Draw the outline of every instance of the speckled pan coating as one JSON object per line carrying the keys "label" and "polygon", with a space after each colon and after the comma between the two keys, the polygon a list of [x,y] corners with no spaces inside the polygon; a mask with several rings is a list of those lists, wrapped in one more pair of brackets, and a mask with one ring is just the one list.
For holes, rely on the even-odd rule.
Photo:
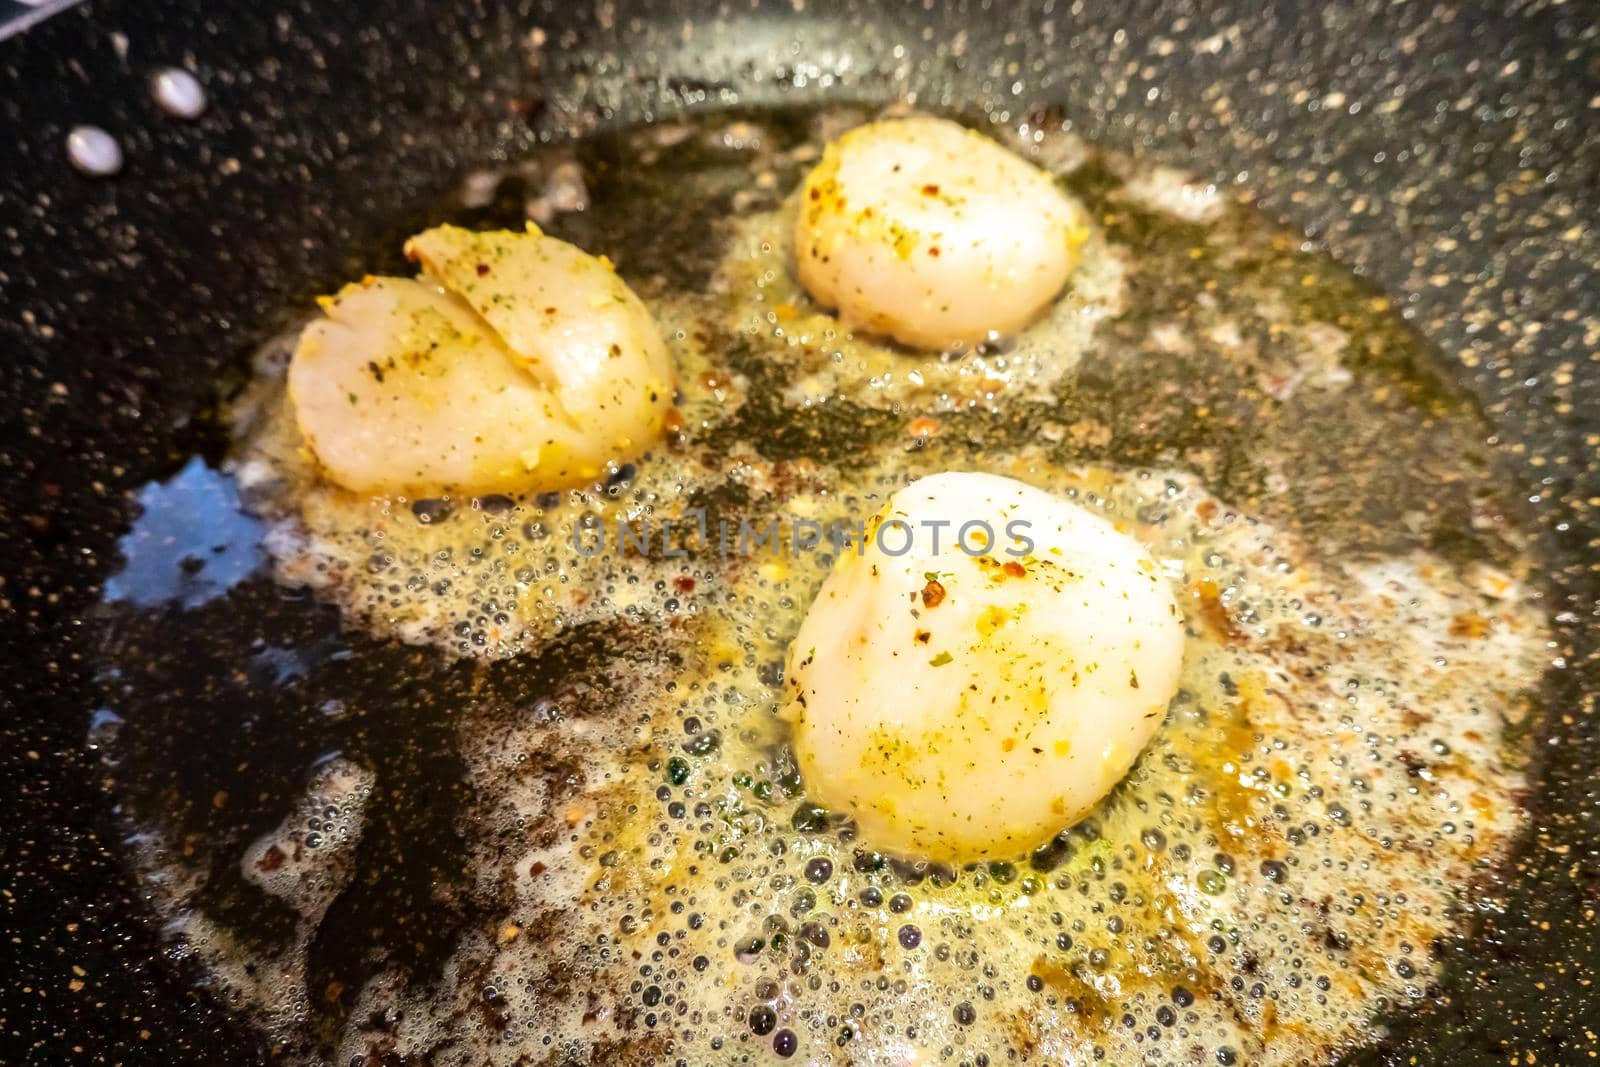
{"label": "speckled pan coating", "polygon": [[[1493,14],[1474,5],[1083,3],[917,5],[532,3],[212,4],[93,2],[0,47],[0,472],[0,602],[11,617],[0,638],[0,756],[12,806],[0,831],[0,1062],[245,1062],[266,1054],[161,957],[114,856],[82,729],[90,699],[80,621],[112,563],[128,491],[200,445],[188,419],[285,314],[424,223],[414,213],[451,185],[461,164],[578,126],[733,104],[905,96],[1015,124],[1028,114],[1242,187],[1395,297],[1490,412],[1551,566],[1561,658],[1541,729],[1542,770],[1505,915],[1487,915],[1431,1010],[1402,1021],[1372,1063],[1585,1063],[1600,1050],[1600,841],[1596,543],[1600,502],[1600,25],[1590,4],[1523,3]],[[70,168],[63,146],[68,129],[88,122],[119,137],[127,160],[119,176],[94,180]],[[166,116],[148,94],[149,75],[168,64],[191,68],[207,87],[211,107],[194,123]]]}

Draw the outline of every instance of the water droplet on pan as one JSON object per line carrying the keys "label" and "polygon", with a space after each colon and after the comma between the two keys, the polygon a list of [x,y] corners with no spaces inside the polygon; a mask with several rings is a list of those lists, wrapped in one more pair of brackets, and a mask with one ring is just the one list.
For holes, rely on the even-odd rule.
{"label": "water droplet on pan", "polygon": [[176,117],[192,120],[198,118],[207,109],[208,101],[204,88],[196,77],[188,71],[177,67],[169,67],[159,70],[152,78],[150,84],[151,95],[155,101],[165,112]]}
{"label": "water droplet on pan", "polygon": [[85,174],[101,177],[113,175],[122,169],[123,154],[119,143],[105,130],[95,126],[82,125],[72,129],[67,138],[67,153],[72,165]]}

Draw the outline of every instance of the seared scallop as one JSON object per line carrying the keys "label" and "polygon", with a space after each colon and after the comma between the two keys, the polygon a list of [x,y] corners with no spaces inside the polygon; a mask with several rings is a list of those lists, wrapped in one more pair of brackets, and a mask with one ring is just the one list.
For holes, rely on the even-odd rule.
{"label": "seared scallop", "polygon": [[445,225],[412,238],[405,250],[424,267],[417,279],[368,278],[323,301],[324,315],[304,330],[290,366],[289,393],[302,435],[330,479],[362,493],[481,493],[557,488],[593,480],[614,465],[637,455],[658,437],[674,391],[672,361],[648,311],[606,261],[537,231],[477,233]]}
{"label": "seared scallop", "polygon": [[801,281],[817,301],[836,310],[847,324],[923,349],[946,349],[1012,334],[1036,318],[1063,290],[1088,234],[1082,208],[1056,185],[1051,176],[984,136],[947,120],[923,117],[876,122],[852,130],[827,147],[822,160],[804,181],[794,237],[796,264]]}
{"label": "seared scallop", "polygon": [[1166,579],[1139,542],[1083,507],[1013,479],[982,473],[944,473],[921,479],[898,491],[868,527],[862,552],[844,550],[809,610],[789,653],[790,698],[785,711],[810,796],[856,818],[864,842],[883,851],[943,861],[1014,858],[1079,819],[1124,776],[1159,726],[1179,682],[1184,625]]}

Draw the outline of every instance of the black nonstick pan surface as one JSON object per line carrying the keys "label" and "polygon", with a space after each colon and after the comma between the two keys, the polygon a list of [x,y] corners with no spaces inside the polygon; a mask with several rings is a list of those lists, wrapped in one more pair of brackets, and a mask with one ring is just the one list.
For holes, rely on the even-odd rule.
{"label": "black nonstick pan surface", "polygon": [[[1600,1052],[1600,734],[1596,726],[1600,474],[1600,22],[1592,5],[1101,3],[478,3],[216,4],[95,0],[0,44],[0,605],[0,756],[8,802],[0,840],[0,1063],[246,1063],[270,1058],[273,1047],[196,988],[193,963],[169,954],[124,863],[87,727],[98,702],[94,616],[138,487],[224,447],[208,413],[290,309],[387,256],[470,164],[517,155],[543,139],[693,110],[913,97],[927,106],[1012,115],[1051,106],[1085,137],[1249,190],[1258,203],[1386,292],[1494,423],[1497,454],[1544,566],[1557,642],[1541,703],[1527,833],[1501,874],[1503,906],[1480,913],[1466,942],[1446,947],[1445,980],[1352,1062],[1583,1064]],[[357,917],[398,937],[451,866],[446,850],[415,860],[377,891]],[[166,65],[193,70],[210,96],[206,113],[192,122],[164,113],[150,98],[147,79]],[[68,164],[66,137],[80,123],[102,127],[120,142],[125,163],[114,177],[89,177]],[[393,833],[425,841],[448,833],[449,785],[400,809]],[[181,679],[226,669],[226,625],[213,646],[173,649],[165,668]],[[238,743],[221,727],[173,737],[176,752]],[[372,685],[403,667],[372,650]]]}

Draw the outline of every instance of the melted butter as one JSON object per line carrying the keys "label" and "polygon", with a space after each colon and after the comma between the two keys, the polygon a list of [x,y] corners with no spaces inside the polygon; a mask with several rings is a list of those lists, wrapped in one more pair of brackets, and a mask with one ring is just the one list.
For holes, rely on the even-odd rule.
{"label": "melted butter", "polygon": [[[395,1053],[455,1061],[736,1062],[768,1053],[775,1032],[793,1032],[804,1062],[930,1062],[959,1047],[1050,1062],[1176,1060],[1228,1051],[1242,1063],[1295,1063],[1363,1042],[1376,1008],[1418,998],[1437,967],[1428,947],[1455,932],[1474,883],[1517,831],[1526,741],[1512,728],[1542,670],[1545,633],[1524,569],[1449,555],[1413,533],[1437,515],[1370,516],[1375,535],[1349,550],[1357,482],[1338,482],[1346,501],[1319,498],[1327,479],[1291,477],[1330,447],[1353,467],[1369,428],[1412,468],[1460,481],[1471,464],[1404,435],[1419,410],[1452,418],[1453,405],[1375,359],[1402,340],[1350,295],[1307,311],[1302,277],[1275,264],[1293,246],[1248,220],[1167,234],[1105,195],[1072,294],[1004,350],[925,358],[840,332],[788,277],[782,199],[734,216],[704,288],[647,290],[685,381],[671,441],[615,482],[541,501],[358,499],[321,481],[286,417],[272,352],[238,411],[234,471],[273,529],[267,541],[279,579],[339,605],[347,625],[463,657],[539,657],[557,635],[584,627],[608,634],[603,686],[558,695],[544,714],[463,715],[457,738],[476,798],[463,823],[473,884],[493,905],[460,935],[437,981],[415,981],[380,958],[339,1019],[336,1059]],[[1042,850],[957,872],[890,862],[808,801],[793,765],[772,676],[830,564],[828,553],[608,552],[591,560],[566,544],[574,523],[686,519],[697,505],[724,519],[866,520],[906,481],[944,469],[990,470],[1074,497],[1143,540],[1179,593],[1189,625],[1182,688],[1150,750],[1095,813]],[[181,848],[151,832],[140,847],[159,905],[236,1001],[293,1046],[316,997],[303,959],[323,903],[305,905],[290,948],[266,961],[201,908]],[[1126,277],[1136,270],[1192,287],[1172,305],[1131,306]],[[1298,438],[1300,424],[1350,426],[1350,443]],[[786,164],[762,150],[750,159],[752,183]],[[351,790],[350,841],[360,837],[363,791]],[[246,853],[258,858],[293,829],[288,821]],[[1447,422],[1428,439],[1468,440],[1474,431]],[[939,736],[891,736],[884,747],[938,744]],[[322,885],[348,876],[333,860]]]}
{"label": "melted butter", "polygon": [[[774,696],[757,674],[783,650],[825,568],[820,558],[730,570],[726,594],[671,643],[684,662],[632,685],[624,708],[641,723],[560,863],[574,878],[522,887],[505,920],[529,926],[540,913],[565,916],[556,957],[589,961],[571,996],[612,1002],[665,941],[676,953],[648,966],[703,1019],[694,1039],[677,1039],[700,1062],[731,1062],[750,1048],[743,1013],[764,1002],[820,1045],[848,1031],[853,1056],[933,1057],[944,1044],[1027,1049],[1048,1060],[1134,1056],[1114,1021],[1126,1013],[1148,1022],[1180,987],[1197,999],[1175,1016],[1171,1039],[1231,1049],[1253,1062],[1291,1062],[1331,1043],[1359,1039],[1361,1021],[1378,997],[1404,999],[1429,966],[1425,946],[1449,932],[1457,893],[1513,830],[1521,772],[1480,743],[1497,729],[1493,693],[1529,684],[1539,671],[1538,616],[1515,599],[1486,602],[1454,569],[1422,555],[1349,569],[1318,563],[1303,543],[1265,524],[1239,519],[1191,478],[1170,472],[1058,467],[1028,449],[980,463],[1072,494],[1141,529],[1162,563],[1190,583],[1227,582],[1230,624],[1219,633],[1198,612],[1191,620],[1182,696],[1148,754],[1090,822],[1062,836],[1066,856],[928,876],[911,886],[875,866],[869,843],[797,822],[806,800],[783,785],[787,757]],[[869,509],[904,481],[953,462],[934,448],[848,470],[818,470],[812,508],[850,498]],[[547,967],[552,945],[517,941],[483,948],[483,964],[506,981]],[[1456,756],[1428,767],[1425,788],[1415,789],[1413,698],[1430,702],[1426,731]],[[528,989],[518,994],[521,1019],[578,1017],[578,1005]],[[512,727],[501,747],[570,744],[581,759],[595,740]],[[642,1056],[636,1018],[616,1014],[587,1024]],[[1451,621],[1469,603],[1491,620],[1482,637],[1452,636]],[[1474,658],[1483,668],[1453,673],[1419,650]],[[442,1032],[441,1006],[423,998],[407,1008]],[[683,760],[684,781],[655,796],[673,774],[662,758]],[[483,788],[515,796],[517,788],[485,770]],[[831,863],[830,877],[812,885],[804,873],[819,859]],[[818,1001],[850,1021],[829,1028]],[[720,742],[700,753],[693,741],[713,730]],[[1305,604],[1323,606],[1317,625],[1304,622]],[[682,724],[692,714],[703,732],[685,737]],[[825,931],[826,949],[805,939]]]}

